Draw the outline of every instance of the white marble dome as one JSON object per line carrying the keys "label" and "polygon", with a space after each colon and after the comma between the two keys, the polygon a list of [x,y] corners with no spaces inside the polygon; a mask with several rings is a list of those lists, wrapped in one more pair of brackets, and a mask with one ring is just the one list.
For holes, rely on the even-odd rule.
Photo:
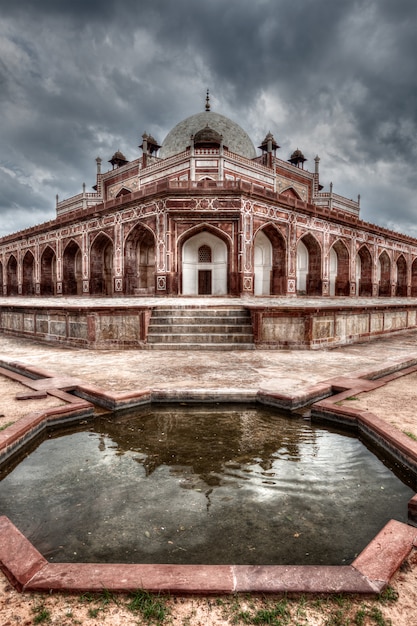
{"label": "white marble dome", "polygon": [[207,126],[218,133],[223,136],[223,145],[233,152],[247,158],[252,159],[257,156],[255,147],[249,136],[239,125],[223,115],[210,111],[205,111],[189,117],[177,124],[167,135],[162,144],[159,154],[160,158],[166,158],[172,156],[181,152],[190,146],[190,137],[203,129]]}

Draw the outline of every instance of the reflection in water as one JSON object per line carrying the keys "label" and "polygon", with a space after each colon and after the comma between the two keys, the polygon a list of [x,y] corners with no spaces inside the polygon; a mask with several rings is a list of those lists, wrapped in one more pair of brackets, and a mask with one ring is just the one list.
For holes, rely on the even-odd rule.
{"label": "reflection in water", "polygon": [[408,500],[414,493],[356,438],[315,426],[299,418],[288,418],[271,409],[248,406],[176,406],[146,407],[133,413],[100,418],[77,431],[47,439],[4,478],[0,485],[0,513],[8,516],[50,561],[285,564],[348,564],[390,518],[406,521]]}

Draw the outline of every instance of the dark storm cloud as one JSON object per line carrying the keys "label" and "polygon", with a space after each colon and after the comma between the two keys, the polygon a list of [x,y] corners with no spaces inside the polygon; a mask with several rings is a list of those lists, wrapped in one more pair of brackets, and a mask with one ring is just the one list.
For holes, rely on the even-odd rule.
{"label": "dark storm cloud", "polygon": [[[45,220],[54,216],[55,193],[63,198],[79,192],[84,180],[89,188],[95,181],[95,156],[101,155],[105,163],[118,148],[130,159],[137,157],[143,131],[151,132],[160,142],[176,122],[204,108],[205,87],[210,87],[213,108],[235,119],[248,131],[257,146],[270,129],[281,146],[280,157],[286,159],[297,146],[305,151],[310,169],[317,152],[321,158],[321,175],[325,186],[333,181],[335,191],[354,198],[361,193],[364,219],[417,234],[414,164],[417,158],[417,37],[417,5],[414,0],[295,0],[119,0],[57,2],[53,0],[20,0],[14,4],[0,0],[0,103],[3,111],[0,119],[1,215],[15,215],[16,229],[33,224],[42,206]],[[10,232],[9,224],[3,217],[0,231]]]}

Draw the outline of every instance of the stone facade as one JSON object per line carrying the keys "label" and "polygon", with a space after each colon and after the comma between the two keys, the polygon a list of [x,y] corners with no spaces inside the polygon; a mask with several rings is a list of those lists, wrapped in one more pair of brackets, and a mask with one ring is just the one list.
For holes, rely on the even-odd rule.
{"label": "stone facade", "polygon": [[[359,214],[359,203],[322,189],[319,178],[319,157],[315,158],[314,172],[304,169],[305,158],[298,149],[287,162],[277,156],[278,146],[270,132],[261,144],[259,154],[243,129],[227,118],[211,111],[208,104],[205,112],[186,118],[171,131],[161,146],[149,135],[143,134],[142,156],[130,162],[119,151],[109,160],[113,168],[102,174],[101,159],[97,158],[97,175],[94,190],[57,202],[55,220],[0,238],[0,272],[4,296],[93,295],[234,295],[396,296],[417,296],[417,240],[362,221]],[[280,333],[277,327],[264,332]]]}

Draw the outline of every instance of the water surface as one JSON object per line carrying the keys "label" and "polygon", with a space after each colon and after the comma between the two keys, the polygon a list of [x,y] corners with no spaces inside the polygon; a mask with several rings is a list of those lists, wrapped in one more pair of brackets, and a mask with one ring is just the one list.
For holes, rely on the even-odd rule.
{"label": "water surface", "polygon": [[301,418],[284,416],[273,409],[245,406],[151,406],[132,413],[96,419],[75,432],[51,434],[17,466],[4,477],[0,484],[0,514],[7,515],[47,559],[54,562],[184,563],[207,564],[349,564],[390,518],[407,522],[407,503],[414,493],[355,437],[319,426]]}

